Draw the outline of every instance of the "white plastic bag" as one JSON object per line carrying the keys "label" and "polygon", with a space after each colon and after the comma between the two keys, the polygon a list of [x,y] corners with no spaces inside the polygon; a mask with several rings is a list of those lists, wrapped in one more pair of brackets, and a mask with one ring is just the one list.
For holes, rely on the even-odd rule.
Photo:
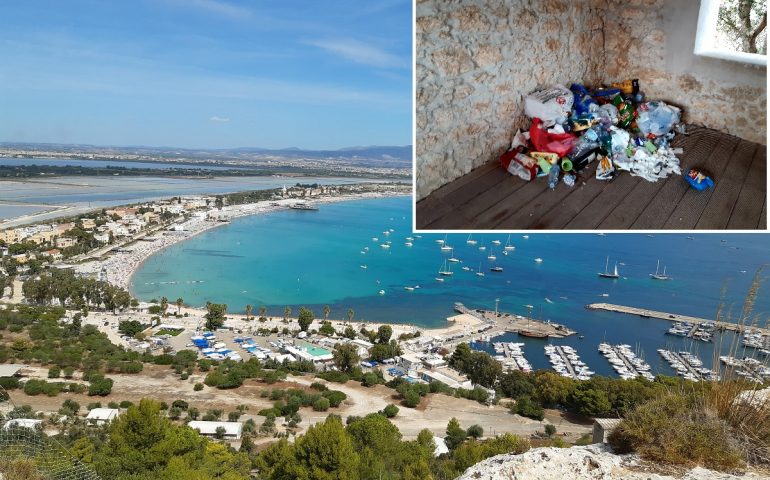
{"label": "white plastic bag", "polygon": [[572,109],[574,98],[572,93],[569,89],[559,86],[554,86],[546,89],[533,92],[524,97],[524,110],[526,115],[531,118],[538,118],[542,120],[545,125],[553,125],[558,119],[567,117]]}

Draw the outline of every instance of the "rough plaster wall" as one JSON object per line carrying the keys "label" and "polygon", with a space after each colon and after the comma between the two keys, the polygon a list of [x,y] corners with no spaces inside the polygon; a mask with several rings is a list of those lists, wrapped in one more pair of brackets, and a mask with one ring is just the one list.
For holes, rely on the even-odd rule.
{"label": "rough plaster wall", "polygon": [[725,61],[693,56],[693,49],[699,2],[692,0],[418,0],[416,21],[417,49],[416,67],[417,89],[416,196],[421,199],[442,185],[499,156],[507,147],[515,128],[529,124],[523,115],[522,96],[539,87],[555,84],[566,85],[580,79],[588,85],[639,77],[642,89],[650,99],[662,99],[684,107],[684,120],[724,131],[766,145],[766,70]]}
{"label": "rough plaster wall", "polygon": [[417,3],[416,27],[417,43],[416,71],[417,81],[417,112],[416,173],[417,197],[421,198],[442,185],[499,156],[508,146],[516,126],[524,125],[522,96],[541,86],[570,83],[576,79],[595,81],[603,40],[599,29],[600,17],[593,9],[593,5],[604,1],[588,0],[422,0]]}
{"label": "rough plaster wall", "polygon": [[605,81],[614,81],[629,78],[639,78],[641,88],[649,99],[662,99],[683,108],[684,120],[726,132],[751,141],[766,144],[766,69],[729,61],[695,56],[693,52],[699,7],[698,0],[606,0],[606,13],[603,17],[606,49],[606,70]]}

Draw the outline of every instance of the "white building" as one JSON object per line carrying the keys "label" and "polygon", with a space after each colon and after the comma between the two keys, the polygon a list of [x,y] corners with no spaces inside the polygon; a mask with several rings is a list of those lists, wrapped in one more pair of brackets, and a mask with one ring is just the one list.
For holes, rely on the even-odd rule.
{"label": "white building", "polygon": [[188,426],[198,431],[202,435],[211,437],[215,437],[219,428],[224,429],[223,438],[225,439],[236,440],[241,438],[243,425],[241,422],[208,421],[189,421]]}
{"label": "white building", "polygon": [[4,424],[3,429],[7,431],[13,428],[25,428],[34,430],[42,427],[42,420],[38,419],[26,419],[20,418],[18,419],[13,419],[8,421]]}
{"label": "white building", "polygon": [[95,408],[90,410],[86,418],[87,422],[91,424],[100,425],[104,424],[109,423],[120,415],[120,409],[100,408]]}

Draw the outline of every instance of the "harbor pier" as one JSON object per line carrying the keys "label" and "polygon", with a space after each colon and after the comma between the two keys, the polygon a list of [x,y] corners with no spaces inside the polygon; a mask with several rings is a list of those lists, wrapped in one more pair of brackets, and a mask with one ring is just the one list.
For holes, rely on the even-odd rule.
{"label": "harbor pier", "polygon": [[749,331],[759,332],[762,336],[770,336],[770,328],[764,327],[757,327],[749,325],[743,325],[727,322],[722,322],[714,320],[647,309],[635,307],[618,305],[606,303],[592,303],[584,307],[589,310],[598,310],[635,315],[646,318],[652,318],[674,322],[688,322],[699,326],[706,323],[714,323],[717,330],[721,330],[732,331],[738,333],[743,333]]}

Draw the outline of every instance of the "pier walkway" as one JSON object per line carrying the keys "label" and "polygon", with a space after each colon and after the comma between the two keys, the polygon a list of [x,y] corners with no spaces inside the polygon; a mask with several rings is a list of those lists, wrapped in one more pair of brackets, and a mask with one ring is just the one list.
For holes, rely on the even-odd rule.
{"label": "pier walkway", "polygon": [[764,336],[770,336],[770,328],[747,325],[742,325],[726,322],[718,322],[714,320],[670,313],[635,307],[618,305],[606,303],[592,303],[585,306],[588,310],[598,310],[635,315],[674,322],[688,322],[700,325],[706,323],[715,323],[717,330],[725,330],[743,333],[746,331],[757,331]]}
{"label": "pier walkway", "polygon": [[556,346],[556,351],[564,361],[567,369],[573,379],[577,379],[577,375],[571,362],[564,352],[562,346]]}

